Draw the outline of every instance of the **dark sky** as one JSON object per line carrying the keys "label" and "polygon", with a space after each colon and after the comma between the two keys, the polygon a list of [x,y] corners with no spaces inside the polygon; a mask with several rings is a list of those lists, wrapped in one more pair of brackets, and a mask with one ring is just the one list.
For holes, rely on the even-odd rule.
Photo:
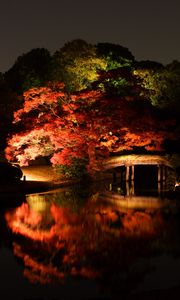
{"label": "dark sky", "polygon": [[53,52],[63,46],[65,42],[78,38],[83,39],[90,43],[105,42],[109,42],[128,47],[137,60],[154,60],[166,64],[175,59],[180,60],[180,0],[93,0],[89,1],[83,0],[0,0],[0,32],[1,40],[0,71],[3,72],[9,69],[18,57],[34,48],[44,47]]}

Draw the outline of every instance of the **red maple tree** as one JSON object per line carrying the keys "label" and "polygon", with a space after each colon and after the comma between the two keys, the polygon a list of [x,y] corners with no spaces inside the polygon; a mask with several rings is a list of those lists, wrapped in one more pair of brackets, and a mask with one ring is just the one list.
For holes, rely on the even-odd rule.
{"label": "red maple tree", "polygon": [[141,99],[139,91],[134,94],[134,86],[129,89],[130,93],[122,96],[118,95],[111,95],[105,91],[103,92],[97,88],[91,91],[86,90],[73,95],[69,95],[63,92],[63,83],[51,83],[45,87],[31,89],[24,93],[24,103],[23,107],[14,113],[14,123],[21,122],[23,125],[23,130],[13,135],[8,141],[8,146],[6,149],[6,156],[8,160],[17,159],[21,165],[27,165],[30,161],[35,159],[40,156],[48,156],[53,165],[71,166],[75,160],[86,160],[89,173],[90,172],[101,169],[101,164],[103,159],[113,153],[119,153],[125,150],[132,150],[136,147],[142,147],[147,150],[161,150],[164,139],[171,134],[168,130],[169,122],[161,122],[158,118],[154,117],[151,106]]}

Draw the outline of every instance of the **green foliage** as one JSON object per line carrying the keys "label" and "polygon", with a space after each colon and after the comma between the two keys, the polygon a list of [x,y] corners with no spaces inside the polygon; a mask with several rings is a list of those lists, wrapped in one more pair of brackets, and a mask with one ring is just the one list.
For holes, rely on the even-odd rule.
{"label": "green foliage", "polygon": [[112,70],[105,72],[101,72],[99,78],[97,85],[100,90],[105,93],[111,96],[121,96],[119,97],[128,96],[135,96],[135,94],[139,91],[136,91],[137,80],[132,71],[130,67],[122,67],[114,70]]}
{"label": "green foliage", "polygon": [[98,79],[98,74],[97,72],[100,68],[101,70],[106,68],[106,62],[101,59],[94,57],[87,57],[85,58],[77,58],[74,60],[74,64],[67,67],[67,70],[72,79],[71,80],[71,89],[80,91],[81,90],[87,88],[90,84],[92,82]]}
{"label": "green foliage", "polygon": [[[19,57],[12,68],[4,74],[0,74],[0,116],[1,128],[5,123],[5,129],[13,119],[13,110],[18,110],[14,115],[14,123],[21,121],[16,127],[18,134],[9,139],[10,151],[6,154],[16,156],[24,164],[38,156],[52,155],[51,160],[52,164],[58,164],[57,171],[69,178],[82,178],[87,175],[86,165],[88,170],[99,167],[98,156],[103,159],[108,153],[145,147],[149,150],[160,149],[164,137],[165,125],[160,116],[163,110],[163,116],[168,116],[165,112],[175,112],[177,117],[180,111],[180,62],[175,62],[165,67],[158,63],[149,61],[137,63],[128,49],[119,45],[100,43],[95,46],[81,40],[74,40],[67,43],[51,57],[47,49],[35,49]],[[173,125],[169,120],[167,136],[173,127],[177,131],[178,126]],[[8,134],[1,129],[1,136],[4,141]],[[4,89],[5,85],[11,87],[8,95]],[[88,157],[90,161],[76,159],[80,157]],[[17,97],[17,93],[21,94],[25,90],[23,97]],[[70,166],[72,156],[76,158]],[[155,134],[157,143],[153,143]],[[12,90],[16,93],[16,98],[13,94]],[[157,118],[160,125],[156,124]],[[172,144],[167,146],[173,148]]]}
{"label": "green foliage", "polygon": [[99,84],[99,87],[102,91],[112,95],[125,96],[128,94],[127,91],[127,90],[130,86],[130,83],[124,78],[120,77],[116,79],[111,78],[107,79],[102,83]]}
{"label": "green foliage", "polygon": [[134,60],[134,57],[128,49],[128,48],[118,45],[109,43],[99,43],[96,45],[97,49],[97,55],[105,60],[107,65],[106,69],[107,71],[109,70],[118,69],[116,68],[131,66]]}
{"label": "green foliage", "polygon": [[106,68],[106,61],[102,58],[97,57],[96,53],[96,49],[93,45],[89,44],[82,40],[77,39],[64,45],[60,50],[55,53],[53,57],[54,65],[54,79],[60,81],[64,82],[65,84],[66,91],[70,92],[75,91],[79,91],[88,87],[90,83],[97,79],[98,75],[98,70],[102,70]]}
{"label": "green foliage", "polygon": [[85,159],[80,159],[74,158],[71,165],[59,165],[55,166],[57,173],[61,174],[67,178],[68,179],[74,179],[78,178],[79,179],[83,179],[87,177],[88,175],[86,166],[87,164],[87,160]]}
{"label": "green foliage", "polygon": [[150,100],[151,104],[161,109],[162,110],[176,113],[180,113],[180,100],[179,102],[180,96],[180,62],[173,62],[173,63],[164,67],[145,68],[137,68],[133,73],[142,80],[140,84],[144,87],[143,96]]}
{"label": "green foliage", "polygon": [[126,66],[131,66],[134,58],[128,49],[119,45],[115,45],[107,43],[100,43],[95,46],[87,43],[83,40],[77,39],[67,43],[58,51],[56,51],[53,57],[54,71],[54,80],[61,81],[65,83],[66,91],[70,92],[75,91],[79,91],[86,88],[90,87],[92,82],[98,80],[99,71],[106,70],[106,71],[115,69]]}

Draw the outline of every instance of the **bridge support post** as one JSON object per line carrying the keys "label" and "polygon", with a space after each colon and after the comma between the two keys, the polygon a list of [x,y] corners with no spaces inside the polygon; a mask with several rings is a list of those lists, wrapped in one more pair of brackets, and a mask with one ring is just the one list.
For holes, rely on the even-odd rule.
{"label": "bridge support post", "polygon": [[130,167],[128,166],[126,166],[126,181],[129,181],[130,173]]}
{"label": "bridge support post", "polygon": [[134,181],[134,165],[132,165],[131,168],[131,181]]}
{"label": "bridge support post", "polygon": [[130,165],[132,166],[126,166],[126,179],[125,177],[126,181],[134,181],[134,165]]}
{"label": "bridge support post", "polygon": [[162,181],[162,171],[161,173],[162,169],[161,171],[161,165],[158,165],[158,183]]}

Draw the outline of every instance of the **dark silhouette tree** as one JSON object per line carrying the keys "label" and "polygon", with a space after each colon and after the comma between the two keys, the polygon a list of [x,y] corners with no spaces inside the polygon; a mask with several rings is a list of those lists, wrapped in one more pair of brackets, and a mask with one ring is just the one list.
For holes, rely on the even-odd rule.
{"label": "dark silhouette tree", "polygon": [[33,49],[27,53],[22,55],[18,57],[14,65],[6,73],[5,71],[4,77],[8,85],[11,90],[20,94],[32,87],[38,87],[43,85],[48,82],[51,78],[52,67],[51,56],[48,50],[44,48],[37,48]]}

